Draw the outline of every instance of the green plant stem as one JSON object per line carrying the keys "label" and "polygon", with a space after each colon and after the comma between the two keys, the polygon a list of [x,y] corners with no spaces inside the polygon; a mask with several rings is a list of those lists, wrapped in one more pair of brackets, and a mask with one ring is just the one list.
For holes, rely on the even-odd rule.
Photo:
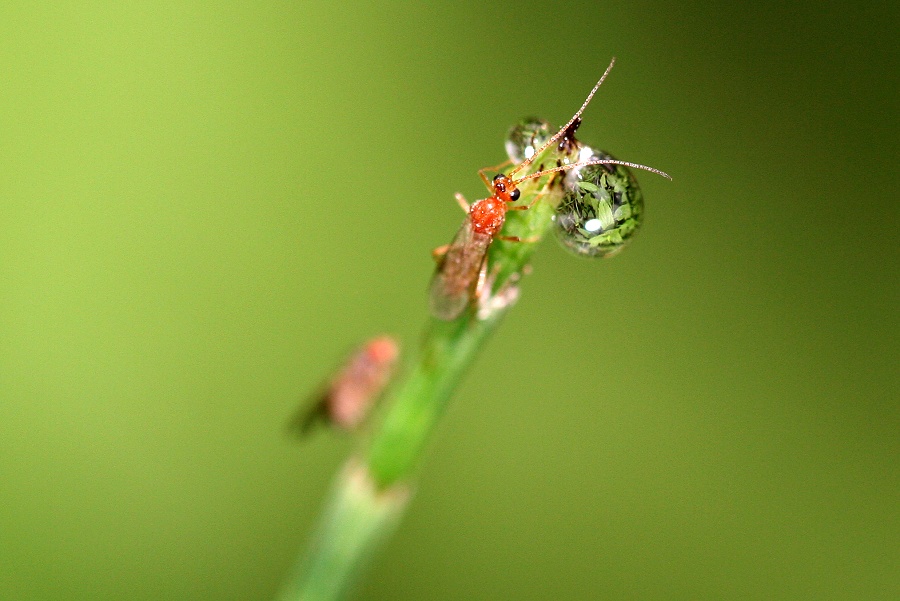
{"label": "green plant stem", "polygon": [[[390,532],[396,524],[409,496],[409,482],[450,396],[486,340],[513,304],[500,304],[477,313],[474,307],[453,321],[429,320],[418,355],[384,402],[385,412],[374,428],[367,444],[336,480],[322,523],[316,534],[308,557],[282,591],[278,601],[332,601],[343,598],[351,588],[361,567],[368,562],[378,545]],[[504,233],[524,239],[542,237],[551,223],[554,195],[548,191],[550,177],[522,187],[523,202],[530,202],[540,191],[542,200],[528,210],[509,212]],[[491,245],[488,263],[494,271],[493,293],[515,284],[536,247],[536,243],[511,243],[497,240]]]}
{"label": "green plant stem", "polygon": [[449,323],[432,319],[419,358],[395,393],[391,407],[367,449],[364,463],[354,458],[339,475],[334,485],[321,526],[315,536],[312,550],[282,592],[279,601],[331,601],[345,596],[381,541],[391,533],[408,500],[409,488],[405,480],[412,472],[456,384],[475,357],[484,340],[500,321],[500,314],[485,320],[463,318]]}
{"label": "green plant stem", "polygon": [[339,474],[328,501],[328,508],[309,554],[297,567],[278,597],[279,601],[311,601],[342,598],[371,557],[379,542],[390,534],[401,515],[410,495],[407,487],[400,485],[381,491],[371,479],[365,466],[351,460]]}
{"label": "green plant stem", "polygon": [[367,462],[373,478],[379,486],[388,486],[411,474],[456,385],[475,358],[484,341],[499,323],[501,315],[496,314],[485,320],[460,319],[450,322],[432,319],[424,340],[421,356],[397,391],[392,405],[368,449]]}

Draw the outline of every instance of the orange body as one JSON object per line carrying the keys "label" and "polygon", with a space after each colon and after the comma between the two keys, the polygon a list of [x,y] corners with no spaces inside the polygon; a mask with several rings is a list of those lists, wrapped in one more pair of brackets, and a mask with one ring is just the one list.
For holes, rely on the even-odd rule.
{"label": "orange body", "polygon": [[519,194],[514,183],[504,175],[498,175],[491,183],[492,196],[475,202],[470,208],[466,218],[441,260],[430,287],[430,301],[432,314],[440,319],[451,320],[459,316],[475,295],[480,273],[485,264],[488,249],[503,227],[509,203],[519,199]]}

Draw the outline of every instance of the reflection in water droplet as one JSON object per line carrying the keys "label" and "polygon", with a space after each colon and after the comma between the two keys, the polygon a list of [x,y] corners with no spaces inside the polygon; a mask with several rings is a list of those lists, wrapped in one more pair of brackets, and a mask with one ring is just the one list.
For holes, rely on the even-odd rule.
{"label": "reflection in water droplet", "polygon": [[547,121],[533,117],[525,119],[510,129],[505,146],[507,154],[512,161],[517,164],[532,157],[539,148],[556,133]]}
{"label": "reflection in water droplet", "polygon": [[[620,165],[592,165],[567,172],[565,196],[555,211],[554,228],[557,238],[564,248],[577,255],[591,257],[608,257],[619,252],[641,225],[643,210],[643,196],[634,177],[627,167]],[[579,160],[594,160],[613,159],[612,155],[599,151],[594,151],[584,146]],[[590,156],[584,156],[588,150]]]}

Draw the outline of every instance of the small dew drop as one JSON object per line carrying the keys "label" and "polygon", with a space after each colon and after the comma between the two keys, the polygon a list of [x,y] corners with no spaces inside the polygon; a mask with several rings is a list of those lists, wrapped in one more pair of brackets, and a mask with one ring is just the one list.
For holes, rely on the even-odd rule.
{"label": "small dew drop", "polygon": [[505,148],[510,159],[517,164],[534,157],[537,150],[555,133],[548,122],[535,118],[527,118],[511,128],[508,133]]}

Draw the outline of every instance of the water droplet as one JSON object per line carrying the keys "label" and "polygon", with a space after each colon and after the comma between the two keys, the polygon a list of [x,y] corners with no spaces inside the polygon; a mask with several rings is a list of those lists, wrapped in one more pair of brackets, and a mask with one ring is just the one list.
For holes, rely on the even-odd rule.
{"label": "water droplet", "polygon": [[532,117],[523,120],[511,128],[507,136],[505,147],[508,156],[514,163],[518,164],[529,158],[548,140],[556,133],[547,121]]}
{"label": "water droplet", "polygon": [[[628,168],[621,165],[591,165],[567,172],[565,182],[565,194],[554,214],[554,228],[557,238],[564,248],[577,255],[591,257],[607,257],[618,253],[635,233],[641,224],[643,211],[643,197],[636,180]],[[579,160],[592,160],[615,159],[610,154],[600,151],[592,151],[590,156]]]}

